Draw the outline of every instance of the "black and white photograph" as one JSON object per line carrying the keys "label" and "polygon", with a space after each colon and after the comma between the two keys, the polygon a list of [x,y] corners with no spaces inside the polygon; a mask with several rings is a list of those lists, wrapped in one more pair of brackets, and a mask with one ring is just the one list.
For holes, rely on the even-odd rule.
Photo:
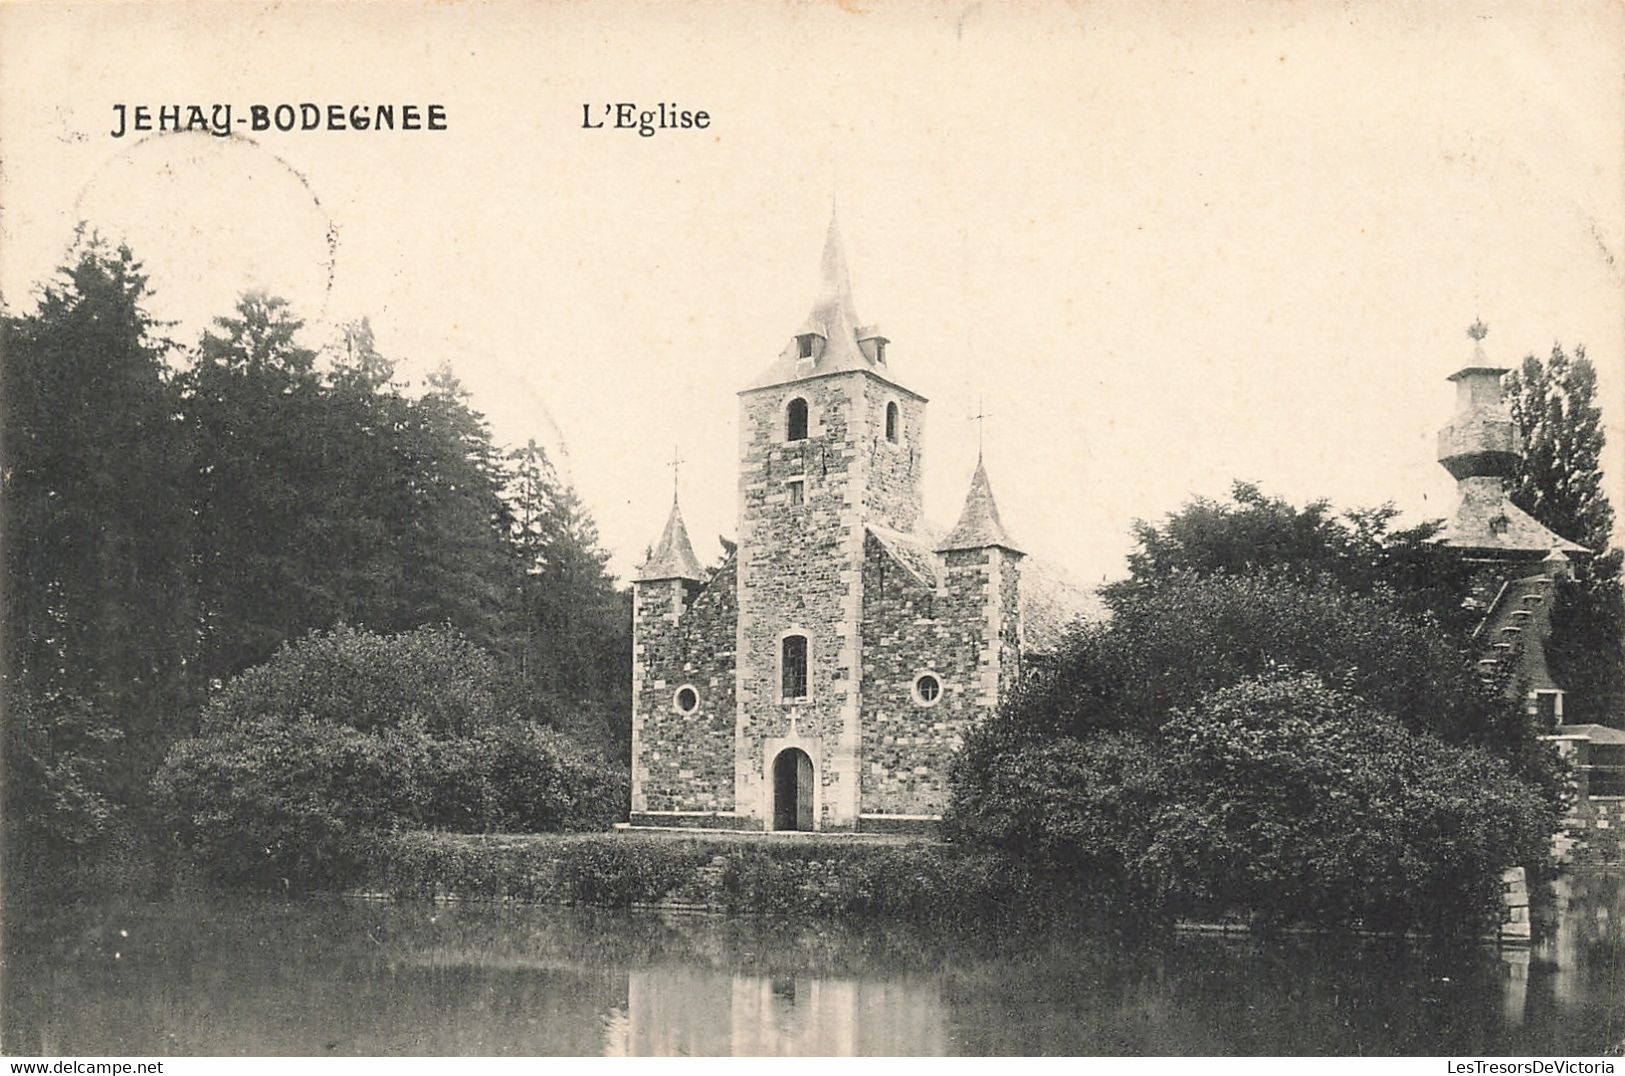
{"label": "black and white photograph", "polygon": [[1157,1058],[1365,1058],[1429,1073],[1610,1074],[1625,1061],[1625,11],[1617,0],[1142,0],[581,0],[0,2],[0,1050],[15,1073],[271,1072],[265,1058],[381,1073],[404,1058],[1085,1057],[1135,1072]]}

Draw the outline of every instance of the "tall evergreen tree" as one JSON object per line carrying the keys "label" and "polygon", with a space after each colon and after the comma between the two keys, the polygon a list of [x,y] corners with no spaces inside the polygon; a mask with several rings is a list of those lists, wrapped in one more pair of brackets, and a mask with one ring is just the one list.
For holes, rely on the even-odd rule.
{"label": "tall evergreen tree", "polygon": [[343,608],[333,586],[338,551],[332,539],[334,521],[341,518],[330,477],[334,447],[324,435],[322,385],[315,368],[316,352],[297,340],[304,323],[292,315],[284,299],[250,292],[201,339],[193,368],[184,376],[184,408],[196,448],[191,491],[197,520],[197,561],[202,667],[211,680],[221,680],[269,657],[283,641],[336,620]]}
{"label": "tall evergreen tree", "polygon": [[617,589],[606,569],[608,555],[601,547],[596,525],[572,488],[559,474],[535,440],[508,455],[510,476],[508,494],[513,507],[513,541],[523,569],[519,585],[520,608],[515,652],[516,672],[526,709],[534,715],[602,745],[618,757],[630,754],[629,698],[626,671],[630,661],[630,611],[627,595]]}
{"label": "tall evergreen tree", "polygon": [[501,651],[518,567],[508,543],[511,512],[502,495],[507,479],[501,456],[483,416],[468,406],[469,395],[447,365],[428,378],[427,391],[407,408],[397,432],[398,469],[394,477],[395,496],[389,524],[400,539],[400,567],[403,583],[396,630],[428,623],[452,623],[480,645]]}
{"label": "tall evergreen tree", "polygon": [[1556,344],[1546,361],[1530,355],[1506,381],[1510,408],[1526,442],[1526,453],[1510,488],[1511,500],[1553,531],[1592,550],[1592,556],[1577,559],[1573,580],[1559,588],[1547,650],[1555,678],[1567,689],[1564,720],[1569,723],[1597,722],[1625,727],[1625,595],[1621,583],[1622,551],[1613,546],[1614,510],[1605,492],[1601,463],[1605,437],[1596,395],[1596,371],[1580,345],[1571,356]]}
{"label": "tall evergreen tree", "polygon": [[145,785],[144,769],[179,731],[168,727],[187,707],[194,642],[188,560],[190,516],[184,489],[188,449],[167,364],[172,346],[146,311],[147,277],[128,248],[110,249],[94,237],[81,237],[68,264],[45,290],[34,313],[4,319],[3,361],[4,545],[7,686],[38,699],[79,699],[107,713],[121,732],[119,752],[105,767],[116,793],[127,800]]}

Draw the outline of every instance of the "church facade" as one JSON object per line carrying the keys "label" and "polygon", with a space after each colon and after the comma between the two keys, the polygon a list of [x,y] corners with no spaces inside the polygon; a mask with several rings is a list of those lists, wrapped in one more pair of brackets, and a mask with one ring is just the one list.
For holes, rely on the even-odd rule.
{"label": "church facade", "polygon": [[714,571],[700,567],[675,496],[664,531],[634,579],[632,825],[781,830],[904,831],[929,827],[946,806],[948,765],[969,726],[989,714],[1035,654],[1053,647],[1066,623],[1086,608],[1089,597],[1046,566],[1033,564],[1005,529],[980,458],[956,526],[936,533],[923,520],[927,402],[888,361],[886,336],[856,317],[841,239],[832,220],[824,251],[819,296],[781,354],[739,394],[737,546]]}

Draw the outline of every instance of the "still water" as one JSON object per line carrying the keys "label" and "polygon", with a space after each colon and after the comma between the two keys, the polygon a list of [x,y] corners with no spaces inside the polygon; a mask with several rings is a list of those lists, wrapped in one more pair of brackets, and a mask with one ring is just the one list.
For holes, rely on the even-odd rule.
{"label": "still water", "polygon": [[896,927],[820,925],[501,905],[400,905],[342,900],[126,903],[13,927],[4,965],[3,1041],[6,1053],[61,1055],[306,1054],[826,1055],[1045,1054],[1335,1054],[1574,1055],[1606,1052],[1625,1039],[1625,887],[1612,880],[1575,897],[1554,942],[1532,952],[1459,945],[1443,952],[1392,940],[1300,938],[1271,942],[1190,935],[1131,945],[1080,932],[967,939]]}

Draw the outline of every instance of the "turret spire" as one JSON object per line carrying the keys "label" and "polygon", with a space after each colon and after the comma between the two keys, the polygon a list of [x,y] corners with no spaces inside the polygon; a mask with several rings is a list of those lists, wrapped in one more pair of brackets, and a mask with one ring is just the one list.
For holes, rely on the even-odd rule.
{"label": "turret spire", "polygon": [[1009,536],[1002,523],[983,460],[979,457],[959,520],[951,532],[936,547],[938,552],[996,547],[1019,553],[1020,549]]}
{"label": "turret spire", "polygon": [[673,503],[662,535],[645,564],[640,567],[633,580],[637,582],[647,582],[676,579],[694,581],[702,580],[703,572],[694,553],[681,513],[675,489]]}
{"label": "turret spire", "polygon": [[833,342],[844,328],[847,334],[855,334],[859,322],[854,308],[849,271],[836,212],[833,206],[821,259],[819,291],[801,333],[813,333]]}

